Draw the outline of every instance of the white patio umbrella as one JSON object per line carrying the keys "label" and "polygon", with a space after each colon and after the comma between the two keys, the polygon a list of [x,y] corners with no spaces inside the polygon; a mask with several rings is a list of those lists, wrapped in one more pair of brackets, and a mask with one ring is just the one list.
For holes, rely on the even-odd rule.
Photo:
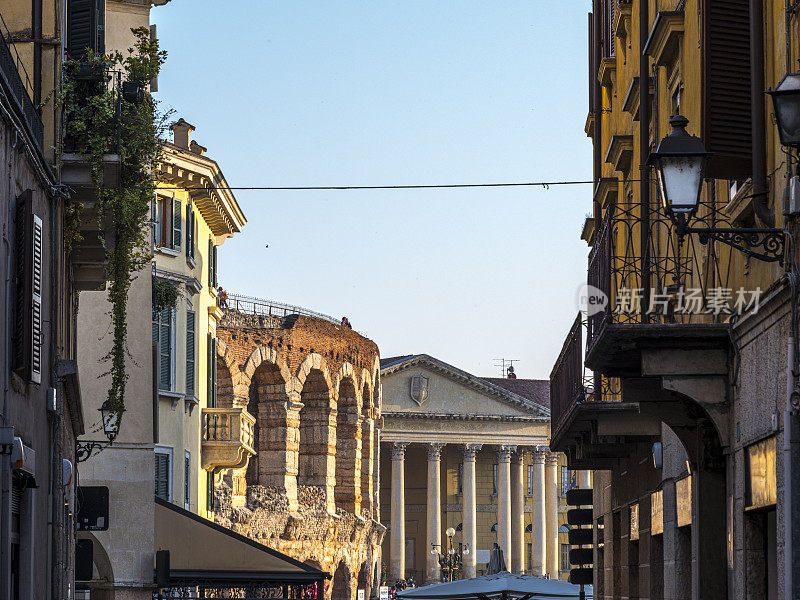
{"label": "white patio umbrella", "polygon": [[[563,581],[523,575],[517,575],[504,571],[496,574],[409,589],[398,593],[398,598],[405,600],[528,600],[551,599],[580,599],[580,586]],[[593,596],[592,586],[585,586],[585,599],[590,600]]]}

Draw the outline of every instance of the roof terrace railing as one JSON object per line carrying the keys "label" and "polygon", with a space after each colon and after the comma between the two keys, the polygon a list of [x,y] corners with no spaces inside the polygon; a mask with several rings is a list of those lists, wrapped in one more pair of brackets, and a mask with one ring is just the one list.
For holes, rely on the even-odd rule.
{"label": "roof terrace railing", "polygon": [[0,56],[0,73],[4,90],[9,95],[16,105],[20,116],[28,128],[33,139],[41,151],[43,147],[43,133],[44,129],[42,121],[30,95],[33,91],[32,83],[21,57],[14,46],[8,42],[13,39],[5,22],[0,13]]}

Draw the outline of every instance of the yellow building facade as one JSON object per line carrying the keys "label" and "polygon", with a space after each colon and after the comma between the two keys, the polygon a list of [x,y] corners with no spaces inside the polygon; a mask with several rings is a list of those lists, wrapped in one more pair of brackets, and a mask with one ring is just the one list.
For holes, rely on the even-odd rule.
{"label": "yellow building facade", "polygon": [[216,326],[222,315],[217,276],[217,248],[228,238],[240,231],[246,220],[217,163],[205,155],[205,149],[189,137],[194,127],[181,119],[172,126],[173,142],[165,142],[156,174],[159,183],[153,209],[154,290],[164,283],[177,289],[177,300],[174,306],[153,310],[154,377],[158,395],[158,416],[155,437],[155,475],[156,495],[207,518],[212,518],[214,468],[222,465],[214,463],[213,450],[203,444],[216,422],[211,414],[216,406]]}
{"label": "yellow building facade", "polygon": [[[796,67],[798,19],[797,9],[782,1],[640,0],[594,0],[589,20],[589,114],[584,127],[594,146],[592,210],[582,233],[590,247],[587,274],[588,291],[608,303],[577,318],[552,373],[553,447],[566,453],[572,468],[594,469],[594,597],[683,598],[797,597],[800,587],[792,574],[798,559],[784,549],[798,495],[792,474],[798,455],[777,452],[797,424],[789,398],[796,385],[796,280],[797,186],[795,153],[780,145],[772,103],[766,92]],[[688,118],[687,133],[697,136],[711,154],[701,186],[697,210],[682,218],[666,208],[654,160],[660,141],[684,124],[676,115]]]}

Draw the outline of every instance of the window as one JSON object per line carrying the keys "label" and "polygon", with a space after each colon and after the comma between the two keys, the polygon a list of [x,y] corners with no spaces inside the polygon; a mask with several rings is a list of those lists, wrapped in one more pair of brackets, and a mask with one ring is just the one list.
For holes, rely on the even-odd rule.
{"label": "window", "polygon": [[14,226],[14,249],[15,253],[14,270],[14,320],[12,334],[12,359],[14,371],[24,379],[36,383],[41,383],[42,339],[42,290],[44,261],[43,236],[43,223],[41,218],[33,212],[33,195],[31,190],[27,190],[17,198]]}
{"label": "window", "polygon": [[187,307],[186,344],[186,394],[192,397],[195,393],[195,347],[196,315],[194,311]]}
{"label": "window", "polygon": [[180,251],[182,240],[182,204],[181,200],[158,196],[156,200],[154,220],[154,242],[156,246]]}
{"label": "window", "polygon": [[564,496],[568,490],[572,488],[571,481],[571,477],[570,470],[565,466],[561,466],[561,495]]}
{"label": "window", "polygon": [[87,48],[91,49],[97,55],[105,55],[105,39],[104,28],[105,2],[101,0],[71,0],[67,3],[66,34],[66,51],[71,59],[78,60],[86,56]]}
{"label": "window", "polygon": [[184,506],[186,510],[190,510],[191,486],[191,455],[189,451],[185,451],[184,472]]}
{"label": "window", "polygon": [[155,495],[160,498],[167,501],[172,501],[172,448],[162,447],[155,447]]}
{"label": "window", "polygon": [[153,318],[152,331],[153,343],[156,344],[158,360],[155,367],[157,371],[155,374],[158,382],[158,389],[168,391],[172,390],[173,377],[172,378],[173,364],[173,324],[174,312],[172,308],[167,308],[161,311],[153,311]]}
{"label": "window", "polygon": [[530,464],[527,467],[527,495],[532,497],[533,493],[534,473],[534,465]]}
{"label": "window", "polygon": [[457,473],[457,486],[458,494],[463,494],[463,462],[459,463]]}
{"label": "window", "polygon": [[217,385],[216,362],[216,340],[210,332],[208,335],[208,378],[207,403],[207,407],[212,408],[216,408]]}
{"label": "window", "polygon": [[560,548],[560,570],[564,571],[568,571],[570,568],[569,559],[569,555],[570,545],[561,543]]}
{"label": "window", "polygon": [[172,202],[169,198],[158,196],[156,200],[156,211],[154,217],[154,242],[156,246],[165,247],[171,247],[172,243],[171,235],[172,227]]}
{"label": "window", "polygon": [[606,7],[606,17],[607,25],[606,30],[607,34],[606,47],[607,56],[612,57],[615,55],[615,37],[614,24],[616,15],[615,14],[616,5],[619,0],[607,0]]}
{"label": "window", "polygon": [[498,464],[496,463],[494,464],[493,465],[493,472],[492,485],[493,489],[492,493],[497,495],[498,489]]}

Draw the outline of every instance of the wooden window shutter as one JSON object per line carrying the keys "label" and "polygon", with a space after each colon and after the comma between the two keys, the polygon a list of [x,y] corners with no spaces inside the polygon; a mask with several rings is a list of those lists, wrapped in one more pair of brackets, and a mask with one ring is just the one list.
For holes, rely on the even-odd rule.
{"label": "wooden window shutter", "polygon": [[186,352],[186,395],[194,395],[195,391],[195,324],[196,318],[195,311],[187,310]]}
{"label": "wooden window shutter", "polygon": [[183,214],[181,201],[176,198],[173,202],[173,217],[172,240],[172,248],[180,252],[182,240],[182,220]]}
{"label": "wooden window shutter", "polygon": [[184,504],[190,504],[190,496],[191,484],[190,480],[191,474],[191,465],[189,456],[185,456],[184,467]]}
{"label": "wooden window shutter", "polygon": [[169,494],[170,487],[169,476],[169,455],[164,453],[155,453],[155,495],[160,498],[167,501],[170,501]]}
{"label": "wooden window shutter", "polygon": [[27,380],[31,368],[32,344],[32,323],[33,235],[32,190],[26,190],[17,200],[14,223],[14,252],[15,256],[14,273],[14,302],[12,338],[12,368],[19,375]]}
{"label": "wooden window shutter", "polygon": [[207,471],[206,486],[206,508],[208,512],[213,512],[214,499],[214,475],[213,471]]}
{"label": "wooden window shutter", "polygon": [[751,157],[752,153],[750,65],[749,10],[748,0],[728,0],[724,2],[705,0],[703,11],[704,16],[702,101],[703,105],[701,127],[703,141],[708,151],[714,152],[705,175],[709,178],[743,180],[752,175]]}
{"label": "wooden window shutter", "polygon": [[[172,308],[166,308],[158,313],[157,331],[158,353],[159,357],[158,366],[158,387],[162,390],[171,390],[172,342],[171,330]],[[154,323],[154,338],[156,335],[156,326]]]}
{"label": "wooden window shutter", "polygon": [[218,266],[217,262],[218,260],[217,253],[218,247],[214,244],[212,252],[213,258],[212,262],[213,268],[213,287],[217,287],[218,282],[217,277],[217,270]]}
{"label": "wooden window shutter", "polygon": [[32,276],[31,319],[31,344],[32,350],[31,357],[30,380],[35,383],[41,383],[42,369],[42,349],[43,345],[42,312],[43,266],[43,222],[39,216],[33,214],[33,241],[32,256],[33,272]]}
{"label": "wooden window shutter", "polygon": [[186,220],[187,234],[186,238],[187,256],[194,258],[195,230],[195,219],[193,206],[191,201],[191,199],[187,205],[187,216]]}
{"label": "wooden window shutter", "polygon": [[105,53],[105,35],[104,30],[105,0],[67,0],[67,31],[66,50],[70,58],[78,60],[86,58],[88,48],[96,53],[101,55]]}
{"label": "wooden window shutter", "polygon": [[208,342],[207,379],[208,383],[207,398],[207,406],[214,409],[217,405],[216,399],[217,391],[216,360],[216,340],[210,332],[208,335]]}
{"label": "wooden window shutter", "polygon": [[616,12],[616,5],[618,0],[607,0],[607,38],[606,42],[607,46],[607,56],[612,57],[615,55],[615,36],[614,27]]}
{"label": "wooden window shutter", "polygon": [[208,254],[207,258],[208,264],[208,285],[211,287],[215,287],[215,277],[214,254],[214,244],[213,239],[209,239],[208,244]]}

